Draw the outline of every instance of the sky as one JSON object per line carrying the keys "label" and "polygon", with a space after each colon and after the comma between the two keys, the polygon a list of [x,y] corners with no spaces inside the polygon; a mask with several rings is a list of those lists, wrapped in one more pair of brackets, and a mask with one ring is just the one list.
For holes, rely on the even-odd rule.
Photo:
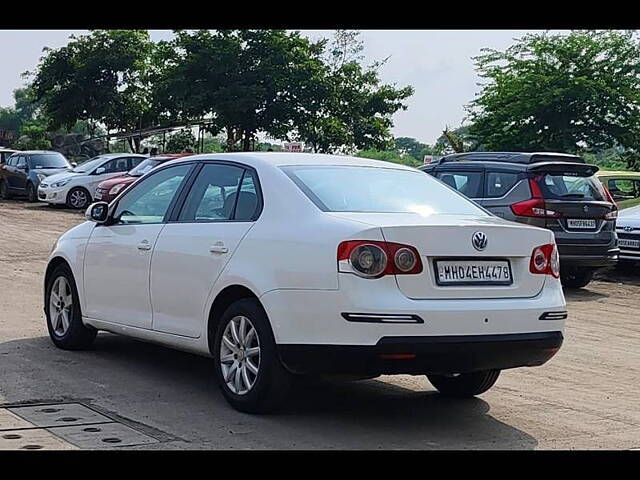
{"label": "sky", "polygon": [[[380,71],[381,81],[403,87],[410,84],[416,91],[407,101],[408,109],[395,114],[393,132],[395,137],[406,136],[415,138],[425,143],[434,143],[446,126],[454,128],[460,125],[465,116],[464,106],[469,103],[480,89],[477,84],[481,81],[475,71],[472,58],[480,53],[481,48],[487,47],[503,50],[529,31],[523,30],[361,30],[361,38],[364,42],[364,63],[368,63],[390,57]],[[66,44],[71,33],[77,35],[87,32],[80,30],[0,30],[0,73],[0,106],[13,106],[13,90],[23,85],[22,72],[35,69],[44,47],[56,48]],[[302,34],[314,39],[331,36],[332,30],[301,30]],[[153,41],[169,39],[174,35],[170,30],[149,30]]]}

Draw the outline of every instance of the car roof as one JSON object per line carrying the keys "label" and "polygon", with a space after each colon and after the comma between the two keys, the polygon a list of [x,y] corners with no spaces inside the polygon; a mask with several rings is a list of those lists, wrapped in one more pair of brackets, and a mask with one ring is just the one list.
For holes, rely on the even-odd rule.
{"label": "car roof", "polygon": [[50,150],[33,150],[19,151],[17,150],[13,152],[15,153],[26,154],[51,154],[51,153],[56,154],[60,154],[62,153],[56,151]]}
{"label": "car roof", "polygon": [[447,155],[430,163],[437,164],[459,161],[469,161],[500,162],[522,164],[528,164],[553,161],[580,163],[585,163],[584,159],[576,155],[554,152],[468,152],[464,153],[458,153]]}
{"label": "car roof", "polygon": [[96,156],[92,158],[100,157],[105,158],[110,158],[128,156],[142,157],[146,157],[147,156],[143,154],[133,153],[127,153],[123,152],[121,153],[108,153],[96,155]]}
{"label": "car roof", "polygon": [[601,171],[597,172],[597,176],[603,176],[610,177],[608,176],[623,177],[640,177],[640,172],[624,171],[619,171],[599,170]]}
{"label": "car roof", "polygon": [[177,159],[171,161],[172,164],[195,160],[220,160],[235,161],[255,167],[305,166],[363,166],[383,168],[389,168],[414,171],[413,167],[395,163],[370,159],[366,158],[341,155],[306,153],[282,152],[235,152],[233,153],[213,153],[193,155],[188,156]]}

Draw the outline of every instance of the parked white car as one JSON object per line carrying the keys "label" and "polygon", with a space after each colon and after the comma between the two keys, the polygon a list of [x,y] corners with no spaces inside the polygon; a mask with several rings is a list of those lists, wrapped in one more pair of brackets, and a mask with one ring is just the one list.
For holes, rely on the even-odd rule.
{"label": "parked white car", "polygon": [[69,208],[82,209],[87,207],[93,200],[98,183],[115,176],[124,174],[136,166],[148,156],[139,154],[113,153],[95,157],[67,172],[53,175],[41,182],[38,188],[38,199],[49,204],[66,204]]}
{"label": "parked white car", "polygon": [[566,307],[560,281],[557,249],[551,231],[498,219],[436,179],[413,168],[385,162],[342,156],[284,153],[202,154],[168,162],[149,173],[109,203],[97,202],[87,209],[88,221],[64,233],[53,247],[44,279],[47,326],[53,343],[63,349],[89,348],[100,329],[213,357],[218,383],[227,401],[240,411],[261,412],[276,407],[283,399],[295,374],[336,373],[368,377],[384,374],[425,374],[440,393],[461,396],[477,395],[492,387],[502,369],[543,364],[562,346]]}

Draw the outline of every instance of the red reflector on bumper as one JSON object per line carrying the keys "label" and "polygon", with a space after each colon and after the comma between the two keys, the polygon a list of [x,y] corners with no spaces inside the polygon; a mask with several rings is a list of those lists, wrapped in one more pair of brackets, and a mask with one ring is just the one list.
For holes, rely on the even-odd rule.
{"label": "red reflector on bumper", "polygon": [[397,354],[381,354],[379,355],[381,359],[412,359],[416,357],[416,355],[415,354],[407,353],[399,353]]}

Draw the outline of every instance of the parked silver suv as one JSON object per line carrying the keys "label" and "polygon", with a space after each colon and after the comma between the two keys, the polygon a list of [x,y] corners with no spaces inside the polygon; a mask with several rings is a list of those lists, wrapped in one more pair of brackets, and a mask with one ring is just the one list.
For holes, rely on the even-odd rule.
{"label": "parked silver suv", "polygon": [[587,164],[578,156],[556,153],[477,152],[448,155],[420,168],[478,203],[494,214],[509,220],[547,228],[554,232],[560,255],[562,284],[568,287],[579,288],[587,285],[598,268],[615,265],[618,260],[619,251],[615,226],[618,211],[615,202],[594,175],[599,170],[597,166]]}

